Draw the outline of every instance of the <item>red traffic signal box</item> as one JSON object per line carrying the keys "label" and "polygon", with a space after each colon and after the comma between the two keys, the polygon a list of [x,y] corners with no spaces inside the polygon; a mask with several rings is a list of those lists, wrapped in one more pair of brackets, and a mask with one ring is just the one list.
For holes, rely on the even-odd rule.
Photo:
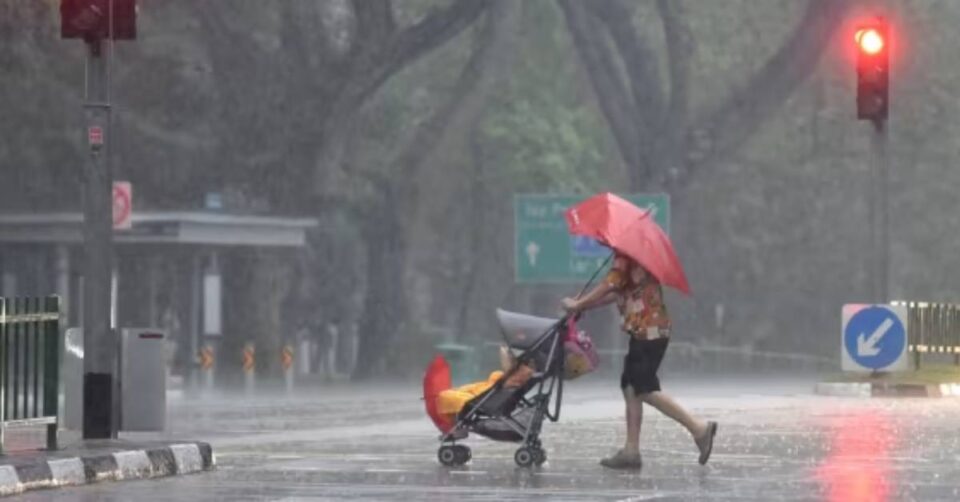
{"label": "red traffic signal box", "polygon": [[105,39],[109,38],[111,29],[109,15],[112,7],[113,17],[112,31],[114,40],[128,40],[136,38],[136,0],[61,0],[60,8],[61,12],[61,37],[65,39],[77,38],[89,41]]}

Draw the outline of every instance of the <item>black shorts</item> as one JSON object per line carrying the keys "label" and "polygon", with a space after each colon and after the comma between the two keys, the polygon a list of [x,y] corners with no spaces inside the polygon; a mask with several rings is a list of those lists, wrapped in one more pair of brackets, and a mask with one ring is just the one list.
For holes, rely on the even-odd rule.
{"label": "black shorts", "polygon": [[631,338],[628,353],[624,360],[624,366],[621,378],[621,389],[625,390],[627,386],[631,387],[635,394],[642,394],[661,390],[657,372],[664,356],[670,338],[665,337],[652,340],[638,340]]}

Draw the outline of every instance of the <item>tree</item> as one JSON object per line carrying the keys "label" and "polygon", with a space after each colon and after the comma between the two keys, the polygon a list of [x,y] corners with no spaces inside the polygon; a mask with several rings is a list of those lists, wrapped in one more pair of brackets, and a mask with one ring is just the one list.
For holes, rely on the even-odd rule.
{"label": "tree", "polygon": [[[320,216],[330,212],[345,212],[359,228],[367,250],[365,300],[360,330],[366,363],[357,367],[359,373],[375,371],[389,346],[392,334],[405,318],[403,278],[406,253],[406,228],[399,218],[416,200],[416,173],[476,83],[480,68],[475,61],[467,66],[452,99],[440,107],[432,118],[423,123],[391,165],[404,175],[358,168],[348,152],[363,134],[354,126],[364,109],[392,77],[463,32],[496,2],[485,0],[458,0],[420,14],[416,5],[395,6],[391,0],[354,0],[347,2],[284,1],[271,20],[260,3],[206,2],[195,5],[203,24],[217,99],[215,130],[219,145],[214,163],[220,166],[205,174],[210,183],[225,180],[266,196],[273,210],[308,211]],[[249,31],[275,33],[276,44],[263,43]],[[336,272],[315,261],[311,269],[323,277]],[[414,18],[406,26],[399,18]]]}
{"label": "tree", "polygon": [[494,70],[510,63],[503,60],[510,52],[516,30],[518,5],[509,0],[492,0],[485,22],[474,43],[468,59],[450,91],[399,147],[387,170],[369,169],[356,171],[368,181],[370,197],[353,204],[361,218],[361,229],[367,249],[366,291],[360,327],[360,351],[364,356],[364,362],[355,369],[354,378],[361,379],[374,375],[380,370],[396,333],[403,331],[409,315],[407,270],[410,242],[422,194],[421,187],[431,187],[430,181],[423,179],[425,166],[442,146],[460,133],[469,131],[469,126],[482,111],[488,96],[498,77]]}
{"label": "tree", "polygon": [[[269,192],[272,206],[281,210],[303,207],[308,202],[333,196],[327,189],[344,168],[342,164],[345,145],[359,111],[392,76],[464,31],[488,7],[488,0],[457,0],[442,8],[434,8],[410,25],[400,26],[393,0],[352,0],[348,2],[321,2],[294,0],[279,3],[279,9],[270,9],[261,2],[200,2],[191,7],[199,14],[217,92],[218,162],[231,168],[216,173]],[[264,29],[275,42],[265,43],[250,34]]]}
{"label": "tree", "polygon": [[737,149],[793,92],[815,68],[823,51],[832,40],[848,6],[845,0],[809,0],[800,22],[779,48],[751,75],[746,78],[715,105],[705,110],[692,110],[690,101],[692,57],[697,40],[690,26],[684,3],[676,0],[657,0],[656,7],[666,48],[667,77],[660,76],[660,65],[644,31],[634,23],[635,11],[621,0],[598,0],[589,2],[558,0],[581,59],[591,79],[595,93],[629,171],[632,188],[681,184],[706,163],[721,159]]}
{"label": "tree", "polygon": [[[0,171],[5,176],[0,188],[0,206],[7,209],[49,207],[54,210],[64,210],[79,201],[79,192],[74,189],[79,178],[78,158],[72,154],[80,142],[79,129],[81,114],[75,104],[79,102],[81,88],[71,88],[68,82],[83,71],[78,59],[70,62],[65,56],[82,53],[82,44],[65,44],[59,39],[57,2],[50,0],[32,2],[0,1],[0,66],[3,70],[0,98],[4,118],[0,127],[4,140],[0,142]],[[75,129],[64,125],[65,118]]]}

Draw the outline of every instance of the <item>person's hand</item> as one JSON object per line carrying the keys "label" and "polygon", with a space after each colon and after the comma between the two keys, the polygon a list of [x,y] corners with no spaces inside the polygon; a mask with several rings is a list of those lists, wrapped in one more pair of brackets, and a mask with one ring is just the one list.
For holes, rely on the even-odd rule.
{"label": "person's hand", "polygon": [[579,302],[575,299],[568,297],[562,298],[561,305],[565,311],[573,313],[579,311]]}

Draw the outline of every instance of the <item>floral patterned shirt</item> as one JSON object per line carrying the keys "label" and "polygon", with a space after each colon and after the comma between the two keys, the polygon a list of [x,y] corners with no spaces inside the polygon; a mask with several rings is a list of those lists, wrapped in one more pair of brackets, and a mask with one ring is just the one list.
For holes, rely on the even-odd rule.
{"label": "floral patterned shirt", "polygon": [[604,280],[617,291],[617,303],[622,319],[622,328],[624,332],[639,340],[655,339],[670,336],[671,322],[662,298],[662,287],[658,280],[632,259],[618,255]]}

